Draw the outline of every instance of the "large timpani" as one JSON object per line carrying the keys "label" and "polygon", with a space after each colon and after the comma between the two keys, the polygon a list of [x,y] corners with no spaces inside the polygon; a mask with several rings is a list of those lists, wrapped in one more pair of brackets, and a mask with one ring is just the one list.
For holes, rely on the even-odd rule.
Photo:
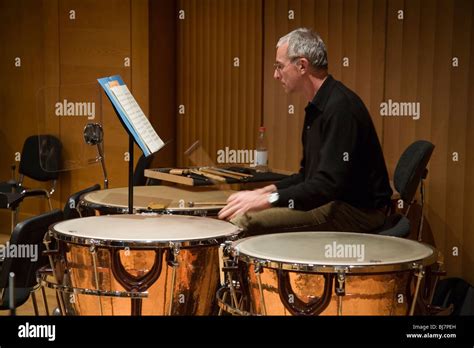
{"label": "large timpani", "polygon": [[[214,188],[210,188],[190,187],[185,189],[172,186],[163,186],[140,186],[134,187],[134,208],[137,212],[144,211],[151,211],[164,214],[183,215],[210,216],[216,216],[220,209],[224,206],[227,199],[230,195],[236,192],[232,190],[221,190]],[[90,192],[83,196],[79,204],[79,210],[82,216],[118,214],[123,214],[128,212],[128,188],[124,187]],[[151,203],[154,207],[150,208]]]}
{"label": "large timpani", "polygon": [[221,309],[235,315],[405,315],[413,313],[425,267],[432,265],[436,262],[437,255],[433,247],[410,240],[387,236],[340,232],[295,232],[289,233],[273,234],[247,238],[228,244],[226,266],[228,273],[227,286],[220,288],[217,295]]}
{"label": "large timpani", "polygon": [[239,231],[233,224],[219,220],[200,217],[163,215],[152,216],[146,215],[130,215],[126,214],[80,218],[54,224],[46,235],[45,242],[49,246],[53,240],[57,250],[48,251],[51,266],[54,271],[52,276],[45,269],[41,273],[42,284],[58,291],[61,313],[68,315],[206,315],[212,314],[215,302],[215,295],[219,281],[219,261],[218,250],[221,243],[235,239]]}

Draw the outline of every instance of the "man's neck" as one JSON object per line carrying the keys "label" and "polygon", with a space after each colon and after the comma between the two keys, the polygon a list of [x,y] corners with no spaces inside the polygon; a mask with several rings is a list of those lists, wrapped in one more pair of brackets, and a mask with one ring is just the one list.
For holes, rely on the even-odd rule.
{"label": "man's neck", "polygon": [[307,83],[304,85],[303,90],[303,94],[306,99],[310,102],[311,102],[316,94],[317,93],[324,82],[328,75],[327,72],[326,74],[320,75],[308,75]]}

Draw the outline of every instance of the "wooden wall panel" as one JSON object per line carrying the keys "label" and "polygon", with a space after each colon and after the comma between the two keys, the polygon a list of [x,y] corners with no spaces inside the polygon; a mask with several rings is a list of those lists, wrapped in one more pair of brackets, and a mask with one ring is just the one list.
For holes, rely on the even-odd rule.
{"label": "wooden wall panel", "polygon": [[[149,96],[149,117],[151,122],[162,139],[166,144],[155,157],[153,167],[173,167],[176,163],[176,148],[177,144],[176,131],[176,114],[177,104],[176,99],[177,89],[176,85],[177,69],[177,54],[176,50],[177,42],[177,31],[176,33],[177,22],[176,18],[177,12],[177,5],[175,0],[163,0],[158,2],[154,1],[149,1]],[[132,48],[135,41],[132,39]],[[160,33],[166,33],[166,35],[160,35]],[[138,22],[142,18],[137,18]]]}
{"label": "wooden wall panel", "polygon": [[[403,47],[403,22],[397,18],[397,10],[403,10],[403,0],[389,0],[387,4],[386,25],[387,37],[386,48],[384,90],[384,101],[392,100],[397,102],[401,100],[402,86],[402,77],[403,63],[402,59]],[[398,118],[386,117],[383,120],[384,127],[383,144],[389,143],[392,146],[384,150],[385,160],[386,160],[389,173],[393,173],[397,162],[400,156],[400,148],[399,141],[400,127]],[[378,113],[380,116],[380,109]]]}
{"label": "wooden wall panel", "polygon": [[[300,26],[308,25],[304,20],[308,20],[304,14],[312,14],[315,10],[315,2],[307,2],[304,13],[300,1],[285,1],[265,0],[264,19],[265,45],[264,52],[264,123],[267,129],[269,145],[269,164],[272,168],[296,171],[299,167],[301,152],[301,131],[304,119],[304,108],[306,104],[300,96],[294,95],[286,95],[280,83],[274,79],[274,70],[273,65],[275,61],[276,45],[280,37]],[[289,11],[294,11],[294,19],[289,19]],[[289,109],[290,105],[294,109],[294,113],[290,113]]]}
{"label": "wooden wall panel", "polygon": [[[463,233],[463,251],[461,255],[463,268],[462,274],[472,285],[474,282],[474,217],[473,206],[471,198],[474,194],[474,157],[472,149],[474,148],[474,102],[474,84],[471,82],[474,81],[474,7],[470,12],[466,10],[466,15],[470,17],[470,31],[468,44],[469,48],[469,59],[464,60],[469,70],[467,74],[469,80],[468,93],[466,103],[467,117],[465,133],[466,135],[465,158],[464,192],[463,225],[462,231]],[[472,7],[472,2],[466,2]],[[464,29],[469,31],[469,26]]]}
{"label": "wooden wall panel", "polygon": [[[178,103],[176,112],[178,141],[177,148],[177,159],[179,165],[204,164],[209,160],[216,162],[217,151],[226,147],[233,149],[253,149],[261,116],[261,22],[262,12],[261,1],[223,1],[209,0],[203,1],[183,0],[178,3],[178,9],[184,11],[186,19],[178,20],[178,73],[177,83],[178,93],[177,97]],[[198,139],[202,146],[193,154],[191,159],[184,156],[183,152]],[[185,114],[179,114],[179,104],[185,107]],[[234,66],[234,58],[239,58],[239,67]]]}
{"label": "wooden wall panel", "polygon": [[[51,39],[57,32],[50,22],[43,21],[43,17],[55,21],[56,15],[50,8],[58,3],[54,1],[15,1],[1,0],[0,5],[0,74],[1,78],[0,89],[0,180],[7,180],[11,178],[10,166],[15,163],[15,153],[22,151],[23,142],[29,135],[37,133],[36,118],[37,111],[36,102],[37,91],[47,83],[55,83],[57,79],[57,70],[53,67],[57,65],[57,45],[53,42],[43,40],[43,33],[47,32],[47,38]],[[32,198],[25,202],[22,212],[28,215],[46,209],[47,205],[43,199]],[[0,229],[8,233],[10,227],[9,210],[0,210]],[[32,185],[47,188],[47,185],[39,185],[29,180],[25,180],[25,185]],[[15,67],[15,57],[21,58],[21,66]],[[55,195],[52,202],[55,206],[59,205],[58,199],[59,195]]]}
{"label": "wooden wall panel", "polygon": [[[469,103],[471,104],[469,96],[469,63],[473,58],[471,54],[472,31],[466,30],[472,26],[473,3],[466,1],[458,1],[455,5],[452,13],[453,17],[452,42],[450,56],[459,58],[462,63],[458,68],[451,67],[449,118],[447,126],[447,167],[446,174],[447,178],[446,191],[446,240],[444,248],[447,258],[448,271],[461,277],[463,273],[471,273],[471,281],[474,280],[472,262],[466,262],[474,250],[474,244],[465,243],[464,238],[471,227],[464,225],[465,206],[471,207],[471,212],[466,214],[472,214],[472,208],[469,197],[465,193],[466,162],[469,158],[466,146],[468,132],[466,132]],[[453,153],[458,153],[461,158],[456,162],[452,160]],[[454,247],[459,249],[458,256],[454,256],[452,252]],[[448,67],[450,57],[448,55]]]}
{"label": "wooden wall panel", "polygon": [[[84,1],[76,0],[62,0],[59,8],[60,18],[60,51],[61,85],[65,86],[79,83],[88,83],[95,84],[97,78],[117,74],[121,75],[125,82],[133,88],[130,68],[124,66],[124,59],[131,56],[131,14],[129,1],[111,0],[98,2],[91,0]],[[126,172],[128,167],[123,154],[128,150],[128,138],[105,95],[102,91],[102,122],[104,129],[104,138],[106,162],[111,187],[126,186]],[[65,173],[61,179],[61,184],[69,189],[67,193],[76,191],[95,183],[102,183],[100,166],[96,165],[90,167]],[[61,125],[62,134],[80,134],[84,122],[66,119]],[[68,12],[72,9],[76,11],[76,20],[70,20]]]}
{"label": "wooden wall panel", "polygon": [[[81,117],[69,118],[59,118],[54,115],[54,104],[66,98],[81,101],[90,97],[90,86],[95,86],[97,95],[102,95],[103,110],[97,105],[96,114],[103,114],[102,122],[105,132],[105,153],[111,187],[126,186],[128,165],[123,155],[128,149],[128,139],[110,104],[96,82],[97,78],[119,73],[132,90],[145,113],[148,113],[148,0],[117,0],[95,1],[61,0],[25,1],[2,0],[0,4],[2,36],[0,46],[3,51],[0,72],[2,78],[0,126],[6,132],[1,136],[2,146],[0,160],[0,180],[10,178],[9,167],[16,151],[20,151],[25,137],[45,129],[60,137],[64,145],[64,157],[85,161],[89,155],[95,156],[95,149],[82,144],[82,130],[87,121]],[[99,164],[85,168],[61,173],[58,189],[54,195],[53,206],[62,208],[70,194],[95,183],[104,184]],[[37,214],[47,208],[43,200],[31,199],[22,206],[20,219]],[[2,229],[8,233],[8,212],[1,211]],[[39,117],[48,119],[48,126],[38,125],[37,102],[42,104]],[[21,55],[23,67],[14,69],[13,58]],[[43,99],[38,91],[48,86],[50,91]],[[131,58],[131,66],[124,66],[125,57]],[[71,9],[75,11],[75,20],[69,18]],[[35,185],[30,181],[26,181],[26,185]]]}
{"label": "wooden wall panel", "polygon": [[[279,38],[294,29],[301,27],[309,27],[318,32],[326,44],[328,52],[329,72],[337,79],[341,80],[360,95],[371,113],[376,129],[381,137],[382,133],[382,120],[379,116],[379,106],[383,99],[384,85],[385,41],[385,3],[371,0],[352,0],[316,1],[292,0],[288,1],[268,0],[265,4],[265,51],[264,66],[272,67],[275,57],[275,46]],[[273,72],[271,68],[264,71],[264,121],[267,126],[270,143],[269,160],[271,166],[277,169],[295,171],[299,168],[301,156],[301,131],[304,118],[304,109],[308,102],[297,95],[286,95],[278,82],[273,79]],[[295,10],[295,19],[288,19],[288,10]],[[288,113],[288,105],[293,105],[296,112],[292,115]],[[349,58],[349,66],[343,66],[343,58]],[[285,148],[281,148],[282,138],[286,144]]]}
{"label": "wooden wall panel", "polygon": [[[426,188],[426,233],[432,233],[436,245],[444,254],[446,267],[449,276],[461,276],[473,282],[474,264],[471,256],[474,251],[469,221],[473,211],[468,199],[472,181],[469,177],[471,155],[467,152],[469,139],[473,136],[468,123],[472,88],[469,77],[472,58],[472,23],[473,13],[472,2],[466,1],[388,1],[389,7],[393,11],[404,9],[404,21],[393,20],[393,15],[388,12],[387,31],[386,99],[421,102],[421,119],[415,120],[405,117],[384,118],[384,137],[383,146],[388,166],[392,172],[402,151],[412,142],[419,139],[429,140],[436,145],[430,164]],[[458,57],[462,63],[456,68],[452,66],[452,57]],[[459,153],[459,161],[453,161],[453,152]]]}

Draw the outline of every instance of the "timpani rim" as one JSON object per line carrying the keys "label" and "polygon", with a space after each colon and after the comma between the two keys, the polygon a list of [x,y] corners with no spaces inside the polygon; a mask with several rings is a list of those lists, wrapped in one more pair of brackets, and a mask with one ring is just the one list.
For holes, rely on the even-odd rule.
{"label": "timpani rim", "polygon": [[[439,259],[437,249],[432,246],[425,243],[412,240],[407,240],[424,246],[431,250],[431,254],[423,258],[417,258],[407,261],[388,263],[381,263],[375,262],[368,264],[352,264],[349,262],[332,265],[322,262],[314,262],[310,263],[279,261],[251,255],[239,249],[238,245],[248,240],[261,237],[275,236],[284,234],[307,233],[305,232],[320,233],[325,231],[303,231],[301,232],[294,232],[270,234],[245,238],[233,242],[229,250],[231,255],[241,261],[259,268],[265,267],[271,269],[307,273],[318,273],[323,274],[332,273],[336,274],[342,272],[348,274],[360,275],[367,274],[386,273],[417,270],[424,267],[434,265]],[[389,240],[399,240],[399,237],[350,232],[336,232],[339,233],[353,233],[359,235],[380,237]],[[335,231],[326,231],[332,233]]]}

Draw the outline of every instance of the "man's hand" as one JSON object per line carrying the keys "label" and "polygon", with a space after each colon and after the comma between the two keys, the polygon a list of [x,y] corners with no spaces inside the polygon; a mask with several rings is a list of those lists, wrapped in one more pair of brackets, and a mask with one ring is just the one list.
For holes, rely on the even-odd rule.
{"label": "man's hand", "polygon": [[276,190],[276,188],[273,184],[258,190],[250,191],[241,191],[234,194],[229,197],[227,201],[227,205],[220,211],[218,215],[219,219],[225,219],[229,220],[234,218],[249,211],[258,211],[270,208],[271,204],[267,201],[270,193]]}

